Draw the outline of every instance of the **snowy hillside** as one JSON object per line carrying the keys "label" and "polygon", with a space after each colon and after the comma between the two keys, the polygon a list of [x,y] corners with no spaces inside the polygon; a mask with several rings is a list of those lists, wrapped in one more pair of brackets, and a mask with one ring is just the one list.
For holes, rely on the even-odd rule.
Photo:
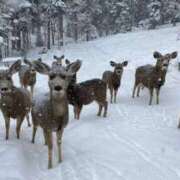
{"label": "snowy hillside", "polygon": [[[80,121],[74,121],[73,116],[72,107],[70,107],[70,122],[68,126],[65,130],[63,141],[63,164],[57,165],[57,150],[54,138],[54,168],[51,170],[47,170],[47,148],[43,144],[44,142],[41,129],[39,129],[35,145],[30,143],[32,130],[27,127],[26,121],[24,121],[21,136],[21,140],[17,140],[15,134],[15,122],[11,120],[10,136],[10,140],[6,141],[4,139],[5,132],[3,116],[0,117],[0,180],[145,180],[176,180],[180,179],[180,132],[177,128],[178,120],[180,116],[180,72],[178,72],[177,59],[171,63],[167,77],[167,81],[160,94],[160,105],[156,105],[148,106],[149,94],[147,90],[142,91],[140,98],[133,99],[131,98],[134,81],[134,73],[136,67],[148,63],[154,64],[153,53],[155,50],[165,54],[174,51],[180,51],[180,41],[176,41],[178,29],[180,32],[180,27],[169,28],[153,31],[124,34],[121,34],[87,43],[66,45],[61,51],[54,49],[46,55],[42,55],[42,60],[50,63],[54,54],[59,55],[65,54],[68,59],[81,59],[83,64],[78,75],[78,81],[82,81],[94,78],[101,78],[102,74],[105,70],[112,70],[109,61],[112,60],[122,62],[124,59],[129,61],[128,67],[124,69],[121,88],[118,94],[117,104],[109,105],[108,115],[107,119],[96,117],[98,106],[94,103],[83,108]],[[34,92],[37,94],[48,89],[46,76],[38,75],[38,82]],[[39,56],[37,51],[33,51],[29,53],[29,57],[36,60]],[[17,74],[14,78],[17,85],[20,85]]]}

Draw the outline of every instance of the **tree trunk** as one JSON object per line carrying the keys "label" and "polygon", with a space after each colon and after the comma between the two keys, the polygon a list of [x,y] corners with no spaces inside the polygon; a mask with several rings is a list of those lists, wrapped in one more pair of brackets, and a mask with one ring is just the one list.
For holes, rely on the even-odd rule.
{"label": "tree trunk", "polygon": [[47,28],[47,49],[50,49],[51,47],[51,23],[49,18]]}
{"label": "tree trunk", "polygon": [[56,22],[52,21],[51,26],[51,32],[52,36],[51,34],[52,38],[52,44],[54,47],[55,43],[55,23]]}
{"label": "tree trunk", "polygon": [[36,46],[38,47],[42,47],[43,46],[43,42],[41,30],[41,25],[39,24],[37,24],[37,28],[36,41]]}
{"label": "tree trunk", "polygon": [[75,13],[74,19],[75,18],[74,31],[74,37],[76,43],[78,40],[78,29],[77,18],[77,14]]}
{"label": "tree trunk", "polygon": [[64,45],[64,35],[63,22],[63,17],[62,13],[59,17],[59,38],[60,42],[59,45],[62,46]]}

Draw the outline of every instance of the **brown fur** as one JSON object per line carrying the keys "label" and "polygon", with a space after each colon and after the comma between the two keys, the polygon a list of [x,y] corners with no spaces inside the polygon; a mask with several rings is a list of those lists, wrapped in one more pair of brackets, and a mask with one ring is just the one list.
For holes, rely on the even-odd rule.
{"label": "brown fur", "polygon": [[[19,76],[21,87],[26,88],[26,90],[28,86],[30,86],[31,92],[31,96],[33,96],[34,88],[34,87],[36,83],[36,70],[34,65],[33,62],[31,62],[25,59],[24,61],[26,65],[22,65],[19,71]],[[37,60],[40,61],[41,61],[41,59]]]}
{"label": "brown fur", "polygon": [[104,112],[103,116],[105,117],[107,116],[107,112],[108,104],[106,100],[106,83],[99,79],[93,79],[81,83],[75,84],[76,83],[71,84],[68,88],[68,97],[69,103],[73,105],[74,107],[74,113],[75,119],[79,119],[81,111],[82,111],[83,105],[87,105],[95,101],[98,103],[99,107],[98,116],[101,116],[102,110],[104,107]]}
{"label": "brown fur", "polygon": [[25,89],[19,88],[14,87],[13,82],[11,76],[18,71],[21,65],[21,61],[20,60],[16,62],[8,69],[10,70],[4,70],[0,71],[0,89],[1,93],[0,108],[1,109],[5,120],[6,130],[6,139],[10,138],[9,137],[10,118],[18,119],[17,120],[17,124],[16,129],[17,137],[19,140],[20,136],[20,131],[22,123],[26,115],[28,119],[29,118],[28,114],[30,110],[31,106],[31,102],[30,95]]}
{"label": "brown fur", "polygon": [[[150,106],[152,103],[153,94],[154,88],[156,91],[157,98],[156,101],[158,105],[159,103],[159,95],[160,89],[163,84],[163,71],[161,66],[157,66],[147,65],[146,66],[142,66],[136,69],[135,79],[135,83],[133,93],[133,97],[135,96],[135,92],[137,87],[139,86],[139,87],[143,85],[143,86],[148,88],[150,93],[150,97],[149,104]],[[137,91],[137,97],[139,94],[138,93]]]}
{"label": "brown fur", "polygon": [[48,146],[48,168],[52,168],[52,150],[53,146],[52,139],[52,133],[56,131],[57,138],[57,142],[59,162],[63,161],[62,160],[61,143],[62,145],[62,137],[64,129],[68,123],[69,117],[68,103],[67,96],[67,88],[72,76],[78,71],[81,65],[81,61],[78,61],[73,63],[70,67],[68,71],[64,67],[60,67],[55,69],[51,68],[47,65],[41,62],[36,62],[36,67],[39,73],[41,73],[49,76],[49,83],[48,81],[50,91],[44,98],[40,98],[40,100],[39,100],[35,98],[35,101],[32,108],[32,116],[33,128],[32,143],[34,143],[36,134],[37,126],[41,126],[43,130],[45,139],[45,142]]}
{"label": "brown fur", "polygon": [[[171,60],[176,58],[178,54],[176,53],[178,52],[174,52],[163,55],[160,53],[156,51],[155,51],[153,55],[156,60],[157,58],[156,66],[164,68],[163,69],[161,73],[161,76],[162,82],[161,86],[165,84],[167,71]],[[139,85],[138,88],[137,93],[137,97],[139,97],[141,86],[142,88],[144,87]],[[147,71],[151,70],[148,67]],[[134,95],[135,91],[133,94],[133,98],[135,94]]]}
{"label": "brown fur", "polygon": [[105,71],[103,74],[102,80],[107,84],[107,88],[110,90],[111,100],[111,104],[113,101],[113,96],[114,98],[114,103],[116,103],[116,98],[118,90],[121,84],[121,81],[123,72],[123,68],[129,64],[127,63],[129,62],[125,61],[122,63],[116,63],[112,61],[110,63],[113,68],[114,66],[114,72],[110,71]]}

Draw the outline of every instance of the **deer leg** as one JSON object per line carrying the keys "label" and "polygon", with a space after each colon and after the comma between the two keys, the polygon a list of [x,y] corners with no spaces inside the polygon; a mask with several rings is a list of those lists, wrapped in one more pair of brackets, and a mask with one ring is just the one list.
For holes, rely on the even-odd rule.
{"label": "deer leg", "polygon": [[5,116],[4,117],[5,121],[6,133],[6,138],[4,139],[8,140],[9,139],[9,135],[10,123],[10,118]]}
{"label": "deer leg", "polygon": [[180,118],[179,121],[178,127],[180,130]]}
{"label": "deer leg", "polygon": [[25,118],[19,117],[18,116],[17,121],[16,130],[17,138],[20,139],[20,132],[22,123],[24,119]]}
{"label": "deer leg", "polygon": [[159,95],[160,89],[158,89],[160,88],[156,89],[156,103],[159,104]]}
{"label": "deer leg", "polygon": [[52,150],[53,146],[52,139],[52,132],[50,130],[46,130],[45,133],[47,138],[48,150],[48,169],[51,169],[52,167]]}
{"label": "deer leg", "polygon": [[33,126],[33,130],[32,137],[32,141],[31,141],[34,145],[35,141],[35,137],[37,129],[37,128],[34,124]]}
{"label": "deer leg", "polygon": [[113,103],[112,99],[113,101],[113,88],[110,88],[110,93],[111,99],[111,103]]}
{"label": "deer leg", "polygon": [[47,142],[47,134],[45,130],[46,129],[43,129],[44,141],[45,143],[43,144],[48,145]]}
{"label": "deer leg", "polygon": [[97,116],[101,116],[102,110],[103,107],[101,103],[98,102],[99,108],[99,112],[98,110]]}
{"label": "deer leg", "polygon": [[117,91],[116,89],[114,92],[114,103],[116,103]]}
{"label": "deer leg", "polygon": [[77,109],[77,118],[79,121],[80,117],[80,114],[82,109],[82,105],[80,106],[78,106]]}
{"label": "deer leg", "polygon": [[152,103],[153,93],[153,88],[152,88],[148,91],[150,91],[150,96],[149,105],[153,104]]}
{"label": "deer leg", "polygon": [[30,87],[31,91],[31,98],[33,98],[34,90],[34,85],[33,85]]}
{"label": "deer leg", "polygon": [[30,118],[29,119],[29,114],[27,114],[26,117],[28,125],[28,127],[31,127]]}
{"label": "deer leg", "polygon": [[134,85],[132,97],[133,99],[135,96],[135,94],[137,86],[136,83]]}
{"label": "deer leg", "polygon": [[73,110],[74,108],[74,119],[78,119],[77,114],[78,108],[75,104]]}
{"label": "deer leg", "polygon": [[63,132],[63,128],[62,128],[56,133],[57,137],[57,141],[58,153],[58,159],[59,157],[58,161],[59,163],[62,162],[62,138]]}
{"label": "deer leg", "polygon": [[140,95],[139,96],[140,92],[140,88],[142,87],[138,86],[137,95],[138,98]]}
{"label": "deer leg", "polygon": [[107,117],[108,102],[106,101],[105,100],[104,107],[104,113],[103,117]]}

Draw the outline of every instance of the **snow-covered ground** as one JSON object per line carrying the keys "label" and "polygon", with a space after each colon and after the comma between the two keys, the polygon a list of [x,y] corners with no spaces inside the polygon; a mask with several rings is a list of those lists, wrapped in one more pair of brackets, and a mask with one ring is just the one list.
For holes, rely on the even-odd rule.
{"label": "snow-covered ground", "polygon": [[[178,72],[177,59],[172,61],[167,76],[167,81],[160,94],[160,105],[156,105],[148,106],[149,94],[147,90],[142,91],[140,98],[132,99],[131,97],[134,80],[134,73],[137,66],[149,63],[154,64],[153,51],[157,50],[164,53],[180,50],[180,41],[176,41],[178,31],[180,27],[174,28],[167,28],[159,30],[122,34],[109,37],[86,43],[74,44],[68,45],[61,50],[54,49],[46,55],[42,55],[43,61],[51,62],[54,54],[59,55],[65,54],[68,59],[81,59],[83,64],[78,75],[78,81],[88,80],[92,78],[101,78],[103,71],[112,69],[109,64],[110,59],[121,63],[124,59],[129,61],[129,66],[125,68],[122,80],[122,85],[118,94],[117,104],[109,105],[108,115],[107,119],[96,117],[97,107],[95,103],[85,107],[82,112],[80,121],[73,120],[73,116],[72,107],[70,107],[70,122],[68,126],[65,130],[63,141],[63,160],[62,164],[57,164],[57,150],[54,138],[54,168],[51,170],[47,170],[47,148],[43,144],[44,142],[41,129],[38,130],[38,134],[34,145],[30,143],[32,130],[27,127],[26,121],[24,121],[21,136],[21,140],[17,140],[15,134],[15,121],[11,120],[10,136],[10,140],[6,141],[4,139],[5,131],[3,118],[0,115],[0,180],[145,180],[176,180],[180,179],[180,132],[177,128],[178,120],[180,116],[180,72]],[[43,92],[48,90],[47,81],[47,77],[38,74],[38,82],[35,89],[36,93]],[[39,56],[35,50],[28,54],[33,59],[37,59]],[[17,85],[19,85],[18,75],[15,75],[14,78]]]}

